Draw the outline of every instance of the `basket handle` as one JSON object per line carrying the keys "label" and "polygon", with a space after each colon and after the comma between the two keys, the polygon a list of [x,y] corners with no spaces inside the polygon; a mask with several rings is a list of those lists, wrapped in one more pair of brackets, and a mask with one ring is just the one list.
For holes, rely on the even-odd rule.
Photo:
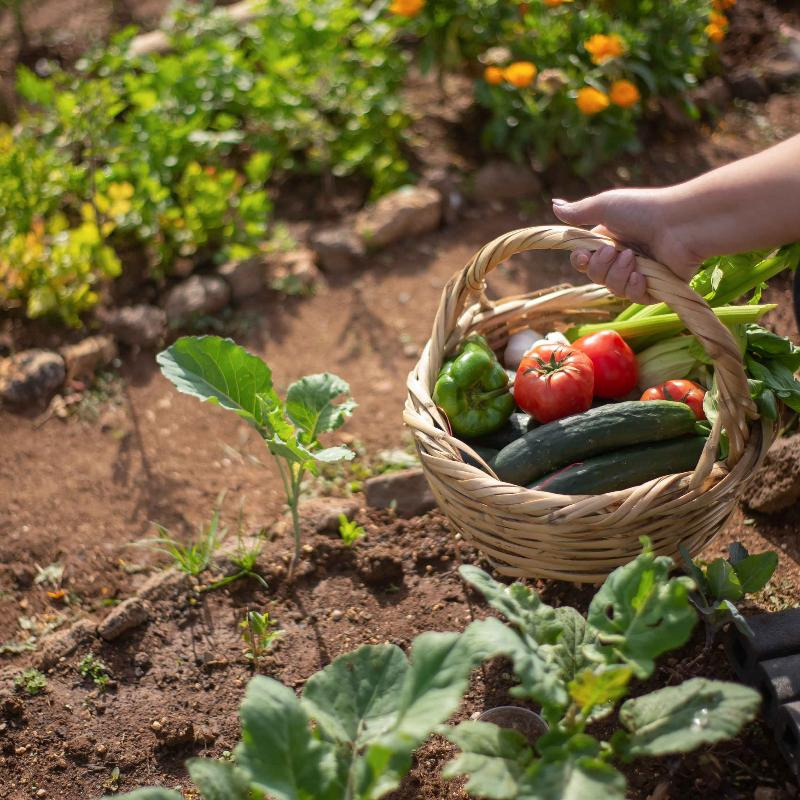
{"label": "basket handle", "polygon": [[[751,398],[739,348],[732,334],[713,313],[706,301],[664,265],[640,255],[636,255],[637,269],[645,277],[648,293],[657,300],[665,302],[677,313],[688,329],[700,342],[713,361],[719,395],[719,412],[714,428],[696,469],[691,483],[693,487],[703,482],[712,469],[721,430],[725,429],[729,438],[728,466],[732,467],[741,458],[749,433],[749,420],[757,418],[755,405]],[[445,287],[435,319],[431,339],[433,352],[440,352],[452,334],[469,300],[483,296],[486,277],[496,266],[518,253],[537,250],[596,250],[605,245],[615,246],[615,242],[607,237],[587,230],[566,226],[541,226],[515,230],[501,236],[484,246],[458,274],[454,275]]]}

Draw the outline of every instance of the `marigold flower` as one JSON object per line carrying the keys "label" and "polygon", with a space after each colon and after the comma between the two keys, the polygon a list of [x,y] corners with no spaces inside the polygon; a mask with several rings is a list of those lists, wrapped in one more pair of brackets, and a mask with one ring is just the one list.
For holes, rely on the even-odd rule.
{"label": "marigold flower", "polygon": [[618,34],[595,34],[584,42],[584,47],[591,56],[592,62],[599,65],[612,58],[622,55],[625,51],[626,45],[623,39]]}
{"label": "marigold flower", "polygon": [[705,32],[710,40],[716,43],[722,42],[725,36],[725,32],[724,28],[714,23],[710,23],[705,28]]}
{"label": "marigold flower", "polygon": [[608,95],[601,91],[592,87],[583,87],[577,92],[576,102],[577,106],[581,113],[588,115],[593,115],[606,109],[610,103]]}
{"label": "marigold flower", "polygon": [[484,78],[487,83],[491,85],[499,85],[504,79],[503,69],[496,66],[487,66],[484,71]]}
{"label": "marigold flower", "polygon": [[623,108],[627,108],[636,104],[641,98],[640,92],[635,84],[628,80],[622,79],[613,82],[610,87],[609,96],[611,102]]}
{"label": "marigold flower", "polygon": [[720,11],[725,11],[731,9],[735,5],[737,0],[712,0],[712,5],[715,10]]}
{"label": "marigold flower", "polygon": [[728,18],[723,14],[715,11],[711,11],[709,15],[709,22],[724,28],[728,25]]}
{"label": "marigold flower", "polygon": [[517,88],[525,88],[529,86],[535,78],[537,73],[537,68],[532,62],[524,61],[519,61],[511,64],[503,70],[503,75],[506,80]]}
{"label": "marigold flower", "polygon": [[573,0],[544,0],[544,4],[549,7],[557,7],[564,4],[573,2]]}
{"label": "marigold flower", "polygon": [[393,0],[389,7],[391,12],[398,15],[410,18],[419,14],[426,4],[426,0]]}

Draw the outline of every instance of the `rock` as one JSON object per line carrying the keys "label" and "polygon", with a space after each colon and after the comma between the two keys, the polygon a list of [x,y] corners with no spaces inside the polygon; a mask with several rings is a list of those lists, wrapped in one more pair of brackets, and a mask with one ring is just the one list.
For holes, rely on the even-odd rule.
{"label": "rock", "polygon": [[5,719],[12,719],[24,717],[24,703],[22,699],[14,694],[10,691],[4,689],[0,691],[0,718]]}
{"label": "rock", "polygon": [[96,626],[91,620],[82,619],[77,621],[68,629],[56,632],[42,639],[40,643],[40,650],[37,656],[37,668],[45,670],[55,665],[60,659],[69,657],[80,647],[89,643],[95,639]]}
{"label": "rock", "polygon": [[257,295],[265,287],[266,267],[263,259],[258,256],[240,261],[231,261],[220,266],[217,270],[217,274],[223,278],[230,287],[232,299],[238,303]]}
{"label": "rock", "polygon": [[764,79],[748,68],[739,68],[728,75],[727,82],[734,97],[753,102],[757,102],[766,99],[769,95],[769,89]]}
{"label": "rock", "polygon": [[29,349],[0,361],[0,399],[9,404],[18,406],[25,405],[47,404],[64,382],[66,374],[64,362],[61,356],[54,352],[41,349]]}
{"label": "rock", "polygon": [[372,508],[385,509],[393,506],[398,516],[405,517],[418,516],[436,507],[436,502],[421,468],[411,468],[405,470],[384,474],[367,480],[364,487],[367,505]]}
{"label": "rock", "polygon": [[157,746],[162,749],[173,749],[195,741],[195,733],[193,724],[191,720],[182,720],[171,717],[163,717],[156,725],[155,721],[151,727],[157,739]]}
{"label": "rock", "polygon": [[339,527],[339,515],[343,514],[349,519],[356,515],[361,503],[352,498],[325,497],[327,498],[314,498],[301,503],[299,509],[300,517],[304,525],[318,533],[338,533]]}
{"label": "rock", "polygon": [[310,293],[316,285],[321,282],[322,276],[316,264],[317,253],[309,248],[298,248],[287,252],[278,254],[270,259],[270,284],[271,288],[288,293]]}
{"label": "rock", "polygon": [[86,338],[76,344],[63,347],[60,351],[65,363],[67,375],[71,378],[82,377],[91,377],[99,369],[108,365],[117,355],[117,349],[113,338],[108,335],[99,335]]}
{"label": "rock", "polygon": [[142,304],[110,310],[103,315],[103,320],[108,330],[119,342],[131,346],[147,348],[157,346],[161,343],[165,334],[167,323],[166,315],[162,309],[151,305]]}
{"label": "rock", "polygon": [[413,236],[418,236],[436,229],[440,225],[442,214],[442,197],[436,188],[421,186],[410,186],[401,188],[382,197],[376,203],[366,206],[358,215],[356,221],[356,230],[368,248],[377,249]]}
{"label": "rock", "polygon": [[710,114],[721,112],[729,103],[731,99],[731,91],[721,76],[715,76],[706,81],[698,87],[690,92],[689,98],[703,113]]}
{"label": "rock", "polygon": [[765,82],[772,91],[780,91],[796,83],[800,83],[800,59],[790,55],[786,56],[780,56],[768,61],[762,65],[762,72]]}
{"label": "rock", "polygon": [[190,589],[189,579],[187,575],[177,570],[166,570],[152,575],[142,584],[137,593],[139,599],[153,604],[163,602],[173,603]]}
{"label": "rock", "polygon": [[310,239],[311,246],[316,253],[323,270],[335,274],[348,272],[360,266],[366,253],[362,239],[352,228],[345,225],[322,229],[312,233]]}
{"label": "rock", "polygon": [[102,622],[98,625],[97,632],[105,641],[112,641],[145,622],[149,619],[149,610],[145,602],[134,596],[124,601],[114,608]]}
{"label": "rock", "polygon": [[762,466],[755,474],[743,493],[743,502],[751,510],[763,513],[775,513],[787,508],[800,500],[800,433],[790,437],[778,439],[768,453]]}
{"label": "rock", "polygon": [[228,305],[231,297],[231,290],[225,280],[219,276],[203,275],[194,275],[171,289],[167,296],[164,307],[168,323],[176,326],[196,316],[215,313]]}
{"label": "rock", "polygon": [[475,199],[486,203],[497,201],[532,198],[540,192],[542,188],[540,178],[527,167],[507,161],[494,160],[489,162],[479,169],[474,177],[473,192]]}

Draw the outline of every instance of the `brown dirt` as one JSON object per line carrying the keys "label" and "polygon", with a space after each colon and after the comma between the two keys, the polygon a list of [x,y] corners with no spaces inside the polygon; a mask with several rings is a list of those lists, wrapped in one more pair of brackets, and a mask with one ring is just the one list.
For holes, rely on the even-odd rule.
{"label": "brown dirt", "polygon": [[[292,592],[281,593],[281,580],[290,540],[284,533],[267,542],[259,564],[274,589],[268,593],[249,583],[200,596],[190,588],[154,605],[153,621],[112,644],[94,641],[90,648],[109,666],[115,685],[101,694],[74,669],[86,647],[52,668],[44,695],[24,700],[24,716],[0,720],[0,800],[27,798],[44,788],[47,797],[74,800],[99,797],[118,766],[121,790],[148,783],[187,786],[183,759],[194,754],[217,756],[234,745],[238,735],[236,712],[249,671],[236,625],[247,608],[269,609],[285,632],[261,670],[297,688],[330,659],[365,642],[393,641],[403,646],[424,629],[461,630],[471,616],[455,572],[457,557],[446,522],[437,512],[408,522],[362,510],[367,537],[350,552],[334,537],[311,535],[313,550]],[[227,489],[226,519],[232,524],[240,502],[246,530],[272,529],[281,508],[281,488],[271,462],[255,434],[230,415],[177,394],[157,371],[152,353],[125,353],[111,396],[87,393],[82,413],[66,421],[0,412],[3,452],[0,469],[0,643],[25,639],[21,624],[45,625],[104,617],[108,606],[134,594],[159,560],[148,551],[126,545],[152,533],[154,520],[183,536],[209,516],[217,494]],[[549,196],[575,197],[610,186],[672,182],[756,151],[797,131],[798,95],[775,95],[762,105],[737,105],[714,126],[695,132],[665,132],[642,156],[616,163],[587,182],[553,174],[543,195],[517,207],[478,206],[452,227],[381,252],[358,274],[333,278],[311,299],[288,299],[266,292],[238,310],[233,323],[237,339],[267,360],[280,387],[309,372],[332,370],[347,379],[360,406],[341,437],[354,437],[373,459],[377,451],[408,443],[400,419],[406,375],[428,335],[442,285],[484,242],[514,227],[554,221],[545,202]],[[796,797],[796,784],[759,721],[734,740],[689,756],[653,761],[627,770],[632,798],[644,799],[665,781],[672,797],[753,798],[758,786],[776,788],[776,798]],[[798,508],[760,518],[738,510],[705,554],[711,558],[737,539],[754,551],[779,549],[780,570],[752,607],[776,611],[800,600]],[[493,276],[491,290],[496,297],[576,279],[564,257],[519,256]],[[414,770],[394,800],[464,800],[462,788],[437,777],[453,748],[436,738],[419,752]],[[684,651],[663,660],[651,686],[668,684],[691,674],[731,677],[721,652],[700,657],[700,633]],[[471,686],[459,718],[507,700],[508,678],[496,664]],[[547,602],[586,608],[592,591],[562,583],[535,581]],[[780,304],[769,324],[798,341],[785,279],[771,287],[767,298]],[[62,563],[68,603],[48,596],[46,587],[32,583],[37,567]],[[9,327],[11,344],[61,343],[63,331]],[[450,137],[458,113],[420,123],[420,136]],[[38,13],[99,13],[91,4],[41,3]],[[10,676],[37,660],[36,652],[0,658]],[[373,574],[363,565],[374,555],[381,556],[384,574]],[[98,16],[75,29],[106,31]],[[435,151],[419,161],[440,165],[444,151]],[[164,717],[166,728],[157,736],[151,723]],[[479,557],[465,547],[460,556],[471,563]]]}

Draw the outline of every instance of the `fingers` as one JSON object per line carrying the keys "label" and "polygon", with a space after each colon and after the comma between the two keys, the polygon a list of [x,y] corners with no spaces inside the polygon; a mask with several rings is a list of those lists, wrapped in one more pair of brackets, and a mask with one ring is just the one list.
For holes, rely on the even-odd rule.
{"label": "fingers", "polygon": [[606,282],[606,277],[618,254],[617,250],[610,246],[605,245],[601,247],[590,257],[586,272],[589,278],[595,283],[602,284]]}
{"label": "fingers", "polygon": [[603,246],[594,253],[584,250],[575,250],[570,257],[571,262],[578,271],[585,273],[593,283],[605,284],[611,292],[620,297],[629,299],[634,302],[645,304],[653,302],[648,294],[644,276],[636,270],[636,260],[633,251],[626,249],[621,252],[610,246]]}
{"label": "fingers", "polygon": [[573,267],[580,272],[585,273],[592,254],[587,250],[575,250],[570,255],[570,261]]}
{"label": "fingers", "polygon": [[574,225],[593,225],[601,222],[604,216],[606,202],[603,193],[571,203],[561,199],[553,199],[553,213],[563,222]]}

